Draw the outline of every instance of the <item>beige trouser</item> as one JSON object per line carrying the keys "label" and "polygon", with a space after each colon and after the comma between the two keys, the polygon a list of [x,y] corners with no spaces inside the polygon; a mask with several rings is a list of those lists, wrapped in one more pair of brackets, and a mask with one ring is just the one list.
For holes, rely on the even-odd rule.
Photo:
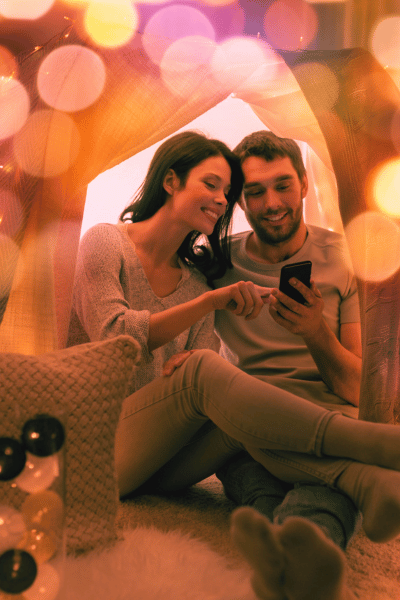
{"label": "beige trouser", "polygon": [[[274,464],[288,471],[290,480],[290,468],[303,474],[302,480],[310,481],[319,480],[332,485],[349,461],[342,459],[320,458],[324,434],[328,421],[340,412],[330,411],[259,380],[244,373],[209,349],[194,352],[171,376],[158,378],[128,397],[124,402],[117,430],[115,452],[117,472],[121,496],[129,493],[151,479],[164,489],[178,489],[195,483],[214,473],[231,456],[244,449],[274,474]],[[278,477],[285,479],[280,471]]]}

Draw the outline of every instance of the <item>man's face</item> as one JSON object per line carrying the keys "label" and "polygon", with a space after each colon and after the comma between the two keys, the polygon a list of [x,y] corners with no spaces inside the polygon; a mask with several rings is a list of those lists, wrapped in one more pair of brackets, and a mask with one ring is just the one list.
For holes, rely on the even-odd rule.
{"label": "man's face", "polygon": [[308,185],[306,175],[301,182],[289,157],[278,157],[271,161],[267,161],[260,157],[252,156],[245,159],[242,165],[245,180],[243,194],[244,200],[242,204],[247,220],[262,243],[273,245],[277,245],[292,239],[298,231],[303,219],[303,199],[307,192]]}

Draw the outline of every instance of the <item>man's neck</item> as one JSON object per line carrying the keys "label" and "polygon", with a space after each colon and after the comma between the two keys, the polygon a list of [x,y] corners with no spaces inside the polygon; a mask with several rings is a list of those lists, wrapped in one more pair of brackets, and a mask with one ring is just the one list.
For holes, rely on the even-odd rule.
{"label": "man's neck", "polygon": [[246,252],[251,259],[257,262],[268,264],[276,264],[289,259],[301,249],[305,242],[308,234],[306,226],[303,222],[293,239],[274,245],[265,243],[258,237],[254,231],[248,237],[246,245]]}

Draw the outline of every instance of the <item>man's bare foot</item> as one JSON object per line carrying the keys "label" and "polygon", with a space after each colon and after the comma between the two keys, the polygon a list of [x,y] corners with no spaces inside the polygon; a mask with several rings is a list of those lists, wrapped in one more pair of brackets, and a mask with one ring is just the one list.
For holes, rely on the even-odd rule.
{"label": "man's bare foot", "polygon": [[234,541],[254,570],[253,588],[260,600],[356,600],[346,583],[346,573],[345,554],[323,534],[322,530],[311,522],[302,518],[294,518],[286,520],[283,525],[273,525],[262,515],[250,507],[242,507],[233,512],[231,532]]}

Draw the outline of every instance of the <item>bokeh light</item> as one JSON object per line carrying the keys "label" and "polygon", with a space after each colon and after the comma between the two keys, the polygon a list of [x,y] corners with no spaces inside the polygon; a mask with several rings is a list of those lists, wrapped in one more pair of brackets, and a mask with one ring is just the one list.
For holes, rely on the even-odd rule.
{"label": "bokeh light", "polygon": [[34,20],[44,15],[52,6],[55,0],[2,0],[0,3],[0,15],[10,19],[25,19]]}
{"label": "bokeh light", "polygon": [[338,79],[328,66],[318,63],[308,63],[308,64],[296,66],[293,70],[293,73],[296,78],[306,78],[308,73],[312,73],[313,81],[317,82],[318,86],[318,107],[315,111],[319,113],[325,111],[331,110],[334,106],[338,99],[340,89]]}
{"label": "bokeh light", "polygon": [[24,470],[14,480],[16,485],[21,489],[31,494],[44,490],[50,487],[53,482],[59,475],[59,464],[57,455],[53,455],[45,458],[35,456],[27,453],[27,458]]}
{"label": "bokeh light", "polygon": [[0,298],[7,297],[11,289],[18,260],[20,254],[20,250],[16,243],[8,236],[0,233]]}
{"label": "bokeh light", "polygon": [[200,36],[189,36],[177,40],[168,47],[161,62],[160,68],[162,77],[165,84],[176,95],[189,94],[193,91],[193,87],[197,82],[192,78],[196,76],[196,70],[203,65],[209,64],[216,48],[216,43],[210,39]]}
{"label": "bokeh light", "polygon": [[369,211],[360,214],[348,223],[345,229],[345,233],[352,261],[355,274],[363,280],[376,282],[385,280],[394,274],[400,267],[400,227],[386,215],[375,211]]}
{"label": "bokeh light", "polygon": [[28,94],[23,85],[17,79],[0,76],[0,141],[13,135],[22,128],[28,118],[30,107],[30,102]]}
{"label": "bokeh light", "polygon": [[169,45],[181,38],[192,36],[200,36],[215,41],[215,33],[212,25],[205,15],[198,10],[192,7],[184,5],[171,5],[156,12],[148,21],[144,29],[142,37],[142,43],[146,52],[152,61],[159,66]]}
{"label": "bokeh light", "polygon": [[315,9],[309,4],[303,0],[275,0],[266,11],[263,26],[269,43],[276,49],[291,50],[298,50],[305,49],[312,41],[316,35],[318,30],[318,18]]}
{"label": "bokeh light", "polygon": [[385,67],[396,68],[400,68],[400,52],[399,48],[400,32],[400,16],[391,16],[383,19],[376,25],[370,35],[370,47],[371,51],[380,63]]}
{"label": "bokeh light", "polygon": [[106,77],[106,71],[102,59],[92,50],[79,45],[68,45],[56,49],[49,54],[42,63],[38,72],[37,83],[40,96],[48,105],[61,111],[72,112],[84,109],[94,103],[100,96],[104,88]]}
{"label": "bokeh light", "polygon": [[271,79],[277,65],[276,56],[265,43],[253,38],[238,37],[232,38],[218,45],[212,57],[211,66],[214,77],[223,85],[228,87],[233,91],[249,78],[253,76],[261,69],[265,72],[265,65],[268,64]]}
{"label": "bokeh light", "polygon": [[64,113],[53,110],[39,110],[30,115],[24,127],[14,136],[14,155],[19,165],[25,172],[38,177],[53,177],[64,173],[75,161],[78,155],[80,144],[80,135],[77,127],[71,117]]}
{"label": "bokeh light", "polygon": [[378,207],[389,216],[400,217],[400,158],[389,161],[380,167],[372,174],[372,188],[373,198]]}
{"label": "bokeh light", "polygon": [[26,600],[55,600],[58,594],[60,586],[60,579],[58,573],[50,563],[38,564],[38,570],[36,578],[32,586],[25,591],[23,595]]}
{"label": "bokeh light", "polygon": [[237,0],[202,0],[204,4],[215,7],[227,6],[234,3]]}
{"label": "bokeh light", "polygon": [[23,220],[23,212],[20,201],[14,193],[6,189],[0,188],[0,233],[4,235],[11,236],[17,233],[18,230],[22,224]]}
{"label": "bokeh light", "polygon": [[86,30],[94,43],[103,47],[113,48],[122,46],[128,42],[137,31],[139,23],[139,16],[136,7],[128,0],[91,0],[86,12],[84,22]]}
{"label": "bokeh light", "polygon": [[18,66],[16,60],[14,56],[6,47],[0,46],[0,77],[7,77],[5,78],[14,77],[14,78],[18,77]]}
{"label": "bokeh light", "polygon": [[24,536],[26,532],[26,528],[24,520],[21,513],[11,506],[4,505],[0,505],[0,554],[7,550],[16,546]]}

